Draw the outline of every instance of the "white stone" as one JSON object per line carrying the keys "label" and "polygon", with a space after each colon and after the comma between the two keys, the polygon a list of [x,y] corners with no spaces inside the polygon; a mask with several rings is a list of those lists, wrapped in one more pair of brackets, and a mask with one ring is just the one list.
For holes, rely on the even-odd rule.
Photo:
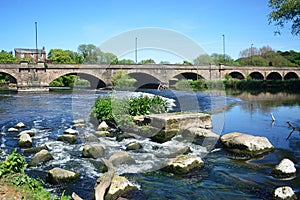
{"label": "white stone", "polygon": [[296,173],[296,169],[293,162],[290,160],[286,158],[282,160],[279,164],[275,166],[274,171],[275,173],[280,174],[292,174]]}
{"label": "white stone", "polygon": [[282,187],[276,188],[274,192],[274,197],[277,199],[285,200],[286,199],[292,200],[293,199],[297,199],[297,198],[292,188],[288,186],[284,186]]}
{"label": "white stone", "polygon": [[31,135],[26,134],[22,134],[19,138],[18,143],[20,147],[31,147],[32,145],[32,140],[30,136]]}
{"label": "white stone", "polygon": [[18,129],[16,128],[12,127],[8,129],[8,132],[18,132]]}
{"label": "white stone", "polygon": [[78,135],[79,135],[79,131],[69,128],[68,130],[67,128],[64,132],[65,134]]}
{"label": "white stone", "polygon": [[26,125],[22,122],[20,122],[13,127],[15,128],[24,128],[25,126]]}
{"label": "white stone", "polygon": [[102,121],[98,127],[97,130],[100,131],[107,131],[109,127],[105,121]]}
{"label": "white stone", "polygon": [[192,170],[203,167],[204,165],[204,163],[200,157],[193,155],[181,155],[177,157],[169,160],[165,163],[166,166],[162,169],[164,170],[173,173],[178,174],[182,174],[187,173]]}
{"label": "white stone", "polygon": [[75,124],[84,124],[85,123],[85,119],[75,119],[77,120],[73,120],[72,123]]}

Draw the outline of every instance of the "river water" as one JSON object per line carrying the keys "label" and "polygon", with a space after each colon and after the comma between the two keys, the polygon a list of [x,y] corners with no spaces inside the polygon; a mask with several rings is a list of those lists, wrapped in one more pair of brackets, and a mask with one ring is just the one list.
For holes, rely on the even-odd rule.
{"label": "river water", "polygon": [[[160,145],[152,142],[145,138],[138,138],[144,147],[142,152],[129,153],[137,162],[131,166],[121,166],[116,169],[117,173],[122,174],[139,187],[140,191],[134,192],[128,197],[134,199],[271,199],[272,192],[276,187],[286,185],[291,186],[300,198],[300,180],[299,171],[295,177],[288,179],[278,179],[271,176],[272,168],[284,158],[290,158],[299,169],[300,155],[300,136],[298,131],[294,132],[288,140],[286,140],[291,130],[285,121],[290,121],[296,126],[300,126],[300,95],[294,94],[260,94],[252,95],[248,94],[226,95],[220,92],[207,94],[203,93],[172,91],[164,91],[148,90],[147,92],[158,94],[176,100],[176,106],[172,106],[173,111],[204,111],[212,114],[213,126],[213,131],[219,134],[223,134],[236,131],[262,136],[266,136],[275,147],[275,151],[261,158],[250,160],[241,160],[233,157],[215,143],[208,141],[187,141],[183,144],[191,146],[193,154],[201,156],[205,163],[205,168],[184,176],[177,176],[158,170],[160,164],[167,158],[162,155],[181,145],[176,141]],[[0,93],[0,122],[1,160],[17,146],[17,134],[6,132],[9,128],[21,121],[26,124],[26,129],[34,129],[36,133],[33,139],[33,147],[45,143],[55,159],[39,166],[29,168],[25,171],[34,177],[38,177],[45,181],[46,170],[57,167],[79,172],[81,176],[79,181],[64,185],[54,186],[46,183],[46,187],[59,196],[64,189],[68,195],[74,191],[85,199],[91,199],[95,181],[102,173],[98,170],[99,162],[93,159],[81,158],[82,147],[87,143],[92,142],[88,139],[95,131],[95,127],[89,120],[89,112],[96,98],[100,96],[106,96],[109,91],[80,90],[69,92],[29,93]],[[58,136],[72,126],[72,120],[81,118],[87,119],[86,126],[79,128],[80,136],[76,143],[72,145],[57,141]],[[106,157],[110,156],[117,150],[123,150],[130,140],[116,142],[114,138],[100,138],[98,142],[105,146]],[[209,144],[214,146],[210,154],[204,144]],[[29,154],[24,154],[28,162],[33,157]],[[272,123],[270,113],[274,114],[276,121]],[[18,148],[18,152],[22,153],[22,149]]]}

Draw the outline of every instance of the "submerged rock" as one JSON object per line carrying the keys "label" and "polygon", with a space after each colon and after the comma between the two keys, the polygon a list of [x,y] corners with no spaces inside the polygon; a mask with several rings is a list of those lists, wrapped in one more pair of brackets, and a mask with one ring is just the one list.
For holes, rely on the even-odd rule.
{"label": "submerged rock", "polygon": [[25,149],[24,150],[23,152],[26,153],[36,153],[44,149],[44,150],[48,150],[47,146],[44,144],[40,145],[39,146]]}
{"label": "submerged rock", "polygon": [[273,195],[274,197],[274,199],[279,200],[296,200],[297,198],[292,188],[288,186],[284,186],[282,187],[276,188]]}
{"label": "submerged rock", "polygon": [[26,125],[22,122],[20,122],[18,123],[13,127],[19,129],[21,128],[24,128],[25,126]]}
{"label": "submerged rock", "polygon": [[286,158],[284,159],[277,165],[275,167],[272,172],[273,175],[279,177],[288,177],[292,176],[296,174],[296,169],[293,162],[290,160]]}
{"label": "submerged rock", "polygon": [[79,173],[77,173],[63,169],[57,167],[48,171],[46,175],[46,181],[52,184],[59,184],[73,181],[79,178],[80,177]]}
{"label": "submerged rock", "polygon": [[[124,177],[122,176],[114,175],[112,179],[110,187],[105,196],[105,200],[115,200],[129,192],[133,190],[137,190],[139,189]],[[103,178],[107,175],[105,174],[98,178],[97,183],[102,183],[100,182],[105,179]]]}
{"label": "submerged rock", "polygon": [[30,136],[31,135],[24,133],[26,134],[23,134],[19,137],[18,144],[20,147],[31,147],[32,145],[32,140]]}
{"label": "submerged rock", "polygon": [[165,171],[176,174],[185,174],[193,170],[201,168],[204,166],[204,163],[200,157],[192,155],[181,155],[177,157],[169,160],[165,163],[165,167],[162,168],[163,171]]}
{"label": "submerged rock", "polygon": [[37,165],[50,160],[54,159],[53,157],[48,150],[41,150],[40,152],[36,153],[29,163],[29,166],[37,166]]}
{"label": "submerged rock", "polygon": [[240,155],[254,157],[263,154],[268,153],[274,150],[274,147],[269,141],[266,137],[256,136],[241,133],[237,132],[231,132],[233,133],[226,134],[224,135],[220,138],[222,143],[226,148],[227,150]]}
{"label": "submerged rock", "polygon": [[184,133],[186,134],[190,134],[191,136],[198,137],[202,137],[206,138],[207,137],[216,138],[220,138],[220,135],[217,134],[208,129],[197,127],[192,127],[190,128],[185,130]]}
{"label": "submerged rock", "polygon": [[62,141],[67,142],[71,144],[74,144],[76,142],[77,138],[75,135],[67,134],[63,134],[65,135],[62,135],[58,137],[58,141]]}
{"label": "submerged rock", "polygon": [[82,152],[82,156],[88,158],[100,158],[104,156],[104,151],[105,153],[104,147],[101,145],[96,144],[94,145],[85,145],[83,148]]}

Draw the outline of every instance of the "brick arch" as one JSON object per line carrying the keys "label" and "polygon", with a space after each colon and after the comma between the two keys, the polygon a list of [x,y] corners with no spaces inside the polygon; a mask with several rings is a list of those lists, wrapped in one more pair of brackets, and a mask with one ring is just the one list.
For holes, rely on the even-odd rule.
{"label": "brick arch", "polygon": [[193,72],[184,72],[180,73],[174,76],[173,78],[175,78],[179,80],[185,79],[190,80],[205,79],[204,77],[197,73]]}
{"label": "brick arch", "polygon": [[283,78],[283,77],[279,72],[273,71],[269,73],[266,75],[266,80],[282,80]]}
{"label": "brick arch", "polygon": [[[107,84],[106,80],[102,77],[96,76],[92,73],[90,73],[82,71],[64,71],[66,72],[58,73],[53,73],[51,77],[49,79],[47,83],[47,85],[50,85],[51,82],[60,77],[67,75],[76,75],[84,79],[89,81],[91,85],[91,88],[98,89],[96,88],[101,88],[107,86]],[[56,75],[53,75],[54,74]]]}
{"label": "brick arch", "polygon": [[10,82],[13,83],[17,84],[18,82],[18,77],[13,73],[8,72],[3,70],[0,70],[0,74],[9,75],[10,77]]}
{"label": "brick arch", "polygon": [[284,79],[285,80],[292,80],[290,79],[298,80],[299,78],[298,74],[295,72],[289,72],[285,74]]}
{"label": "brick arch", "polygon": [[240,79],[241,80],[245,79],[245,73],[244,75],[241,71],[235,70],[236,71],[231,71],[227,73],[233,78]]}
{"label": "brick arch", "polygon": [[139,88],[145,88],[156,89],[160,86],[159,85],[163,83],[159,78],[154,76],[151,74],[140,72],[129,72],[128,75],[133,78],[137,80],[137,81],[134,85],[134,87]]}
{"label": "brick arch", "polygon": [[264,76],[261,72],[255,71],[256,72],[252,72],[248,75],[253,79],[251,80],[264,80],[265,77]]}

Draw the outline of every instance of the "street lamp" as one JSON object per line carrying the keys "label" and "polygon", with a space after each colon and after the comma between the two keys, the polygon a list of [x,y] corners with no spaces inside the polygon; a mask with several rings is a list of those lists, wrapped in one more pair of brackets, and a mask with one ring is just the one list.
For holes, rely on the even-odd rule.
{"label": "street lamp", "polygon": [[253,44],[251,44],[250,52],[251,64],[252,65],[253,65],[252,58],[252,52]]}
{"label": "street lamp", "polygon": [[222,37],[223,35],[223,60],[225,66],[225,36],[223,33]]}

